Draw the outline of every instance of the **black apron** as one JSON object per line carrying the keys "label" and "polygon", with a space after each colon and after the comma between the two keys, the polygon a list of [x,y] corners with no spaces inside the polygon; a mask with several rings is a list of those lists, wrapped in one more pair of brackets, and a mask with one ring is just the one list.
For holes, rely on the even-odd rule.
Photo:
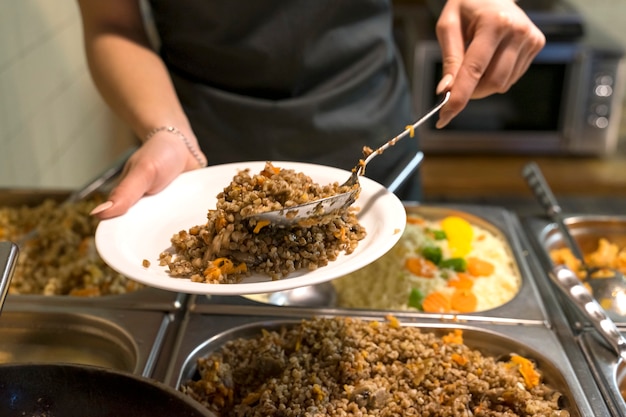
{"label": "black apron", "polygon": [[[393,40],[391,3],[387,0],[150,0],[154,20],[160,39],[160,53],[169,69],[179,98],[210,164],[244,161],[302,161],[351,169],[362,156],[363,146],[378,147],[413,122],[410,94],[403,66]],[[367,165],[366,176],[384,184],[388,184],[391,171],[407,163],[417,151],[417,140],[406,138]]]}

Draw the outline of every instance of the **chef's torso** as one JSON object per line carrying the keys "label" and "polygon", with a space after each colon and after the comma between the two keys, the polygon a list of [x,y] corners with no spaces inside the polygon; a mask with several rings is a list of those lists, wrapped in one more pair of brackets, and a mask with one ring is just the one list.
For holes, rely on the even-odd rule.
{"label": "chef's torso", "polygon": [[[401,62],[393,42],[391,4],[384,0],[149,0],[160,41],[160,52],[170,71],[180,99],[210,164],[251,160],[300,161],[352,168],[360,157],[364,145],[375,148],[400,132],[412,119],[409,91]],[[368,176],[384,183],[386,172],[416,152],[417,142],[412,139],[400,142],[368,166]]]}

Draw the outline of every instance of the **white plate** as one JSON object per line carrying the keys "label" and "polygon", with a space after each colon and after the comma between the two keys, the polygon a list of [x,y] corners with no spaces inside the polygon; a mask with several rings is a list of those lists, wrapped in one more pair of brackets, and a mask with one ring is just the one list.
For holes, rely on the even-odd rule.
{"label": "white plate", "polygon": [[[103,260],[119,273],[148,286],[184,293],[223,295],[241,295],[281,291],[328,281],[354,271],[372,262],[387,252],[399,239],[406,224],[406,214],[403,204],[396,196],[381,185],[367,178],[360,178],[362,190],[354,205],[361,209],[358,216],[360,224],[366,228],[367,234],[352,254],[339,253],[338,259],[313,271],[298,271],[282,279],[273,281],[266,275],[254,274],[235,284],[214,284],[193,282],[188,279],[169,276],[167,266],[159,266],[159,254],[171,247],[170,239],[175,233],[206,223],[207,210],[215,208],[217,194],[227,186],[238,171],[248,167],[253,175],[262,170],[266,163],[261,161],[225,164],[187,172],[176,178],[166,189],[155,195],[144,197],[125,214],[115,218],[101,221],[96,231],[95,238],[98,251]],[[275,166],[302,172],[321,185],[345,181],[351,173],[342,169],[304,163],[284,162],[272,162]],[[146,268],[141,264],[147,259],[151,265]]]}

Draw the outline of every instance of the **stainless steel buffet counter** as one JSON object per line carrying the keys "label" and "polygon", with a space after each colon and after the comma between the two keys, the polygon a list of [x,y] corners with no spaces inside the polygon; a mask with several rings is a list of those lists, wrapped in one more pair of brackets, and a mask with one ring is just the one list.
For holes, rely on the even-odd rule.
{"label": "stainless steel buffet counter", "polygon": [[513,254],[522,279],[520,290],[513,300],[495,309],[462,315],[425,313],[417,311],[391,311],[320,307],[281,306],[258,302],[242,297],[223,297],[192,296],[151,289],[145,289],[122,295],[86,298],[8,294],[0,321],[0,360],[7,362],[33,359],[17,357],[22,352],[48,352],[48,357],[36,356],[35,360],[85,362],[147,376],[174,387],[193,376],[197,359],[225,341],[256,328],[316,317],[350,316],[370,320],[384,320],[391,313],[404,326],[415,326],[425,331],[439,332],[454,328],[462,329],[469,346],[495,356],[516,352],[534,360],[548,382],[563,392],[565,399],[564,407],[574,416],[603,415],[624,415],[626,404],[621,394],[625,372],[622,365],[596,337],[588,326],[580,325],[580,317],[573,315],[564,298],[560,297],[547,276],[548,264],[541,244],[542,232],[549,225],[538,215],[529,220],[508,208],[482,204],[447,204],[436,206],[422,205],[423,210],[444,209],[467,213],[495,227],[505,236]]}

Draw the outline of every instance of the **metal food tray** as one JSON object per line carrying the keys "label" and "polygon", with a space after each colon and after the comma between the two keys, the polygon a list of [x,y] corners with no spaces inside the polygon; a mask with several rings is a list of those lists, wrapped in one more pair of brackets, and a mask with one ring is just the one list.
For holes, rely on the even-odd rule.
{"label": "metal food tray", "polygon": [[153,371],[156,359],[167,336],[172,330],[174,323],[172,315],[165,312],[116,309],[58,308],[43,306],[36,308],[16,308],[6,305],[0,317],[0,363],[73,363],[104,367],[145,376],[151,376]]}
{"label": "metal food tray", "polygon": [[[5,302],[7,306],[16,304],[35,305],[43,304],[49,305],[87,307],[94,306],[112,308],[173,311],[181,308],[185,303],[187,295],[155,288],[147,287],[130,293],[119,295],[110,295],[95,297],[82,297],[65,295],[61,296],[27,295],[8,294]],[[71,191],[65,190],[12,189],[0,189],[0,207],[18,207],[23,205],[32,206],[38,205],[47,199],[51,199],[58,202],[62,202],[70,195]]]}
{"label": "metal food tray", "polygon": [[[604,237],[621,247],[626,247],[626,216],[604,215],[571,214],[564,217],[564,221],[583,252],[590,251],[596,247],[599,238]],[[557,225],[547,218],[536,216],[524,218],[523,222],[535,248],[538,259],[544,272],[544,280],[549,281],[547,273],[554,265],[549,254],[550,250],[567,246],[566,245]],[[573,327],[591,327],[590,323],[575,307],[568,298],[559,291],[557,296],[564,311]],[[615,313],[611,311],[606,312],[618,326],[626,326],[626,316]]]}
{"label": "metal food tray", "polygon": [[586,329],[579,335],[578,340],[596,378],[601,391],[606,400],[608,406],[614,416],[622,416],[626,415],[626,401],[624,397],[626,394],[626,363],[617,356],[614,350],[607,346],[600,338],[594,330]]}
{"label": "metal food tray", "polygon": [[[508,210],[499,207],[471,205],[440,205],[434,206],[404,203],[408,214],[418,214],[428,219],[438,219],[452,214],[460,216],[502,238],[508,245],[508,249],[517,267],[521,280],[521,285],[518,293],[510,302],[493,309],[480,312],[456,315],[423,313],[416,311],[410,311],[394,312],[394,314],[405,315],[418,318],[430,318],[437,317],[443,319],[453,318],[462,320],[477,321],[524,323],[539,323],[548,321],[549,317],[544,306],[545,291],[536,285],[536,273],[530,265],[537,265],[529,243],[525,237],[517,216]],[[194,309],[199,312],[214,311],[212,305],[232,305],[250,309],[250,314],[254,314],[254,306],[262,306],[267,304],[242,297],[230,296],[212,296],[210,297],[197,297]],[[350,309],[355,314],[361,314],[364,310]]]}
{"label": "metal food tray", "polygon": [[[469,346],[480,350],[483,354],[498,357],[514,352],[529,358],[535,361],[545,380],[564,394],[566,407],[572,416],[605,415],[606,407],[595,385],[593,376],[584,369],[574,370],[558,339],[549,328],[539,325],[515,325],[478,322],[470,323],[443,323],[437,320],[400,319],[402,325],[419,327],[421,329],[438,333],[447,332],[453,329],[462,329],[465,343]],[[226,310],[219,314],[190,314],[180,328],[178,347],[172,357],[161,358],[170,365],[163,382],[177,389],[181,383],[193,377],[196,370],[196,360],[208,354],[227,341],[236,338],[258,334],[260,329],[293,322],[304,317],[293,311],[289,314],[285,314],[289,309],[273,307],[260,312],[254,316],[244,313]],[[355,315],[351,316],[366,320],[382,320],[384,317],[377,317]],[[332,313],[317,315],[331,317]]]}

